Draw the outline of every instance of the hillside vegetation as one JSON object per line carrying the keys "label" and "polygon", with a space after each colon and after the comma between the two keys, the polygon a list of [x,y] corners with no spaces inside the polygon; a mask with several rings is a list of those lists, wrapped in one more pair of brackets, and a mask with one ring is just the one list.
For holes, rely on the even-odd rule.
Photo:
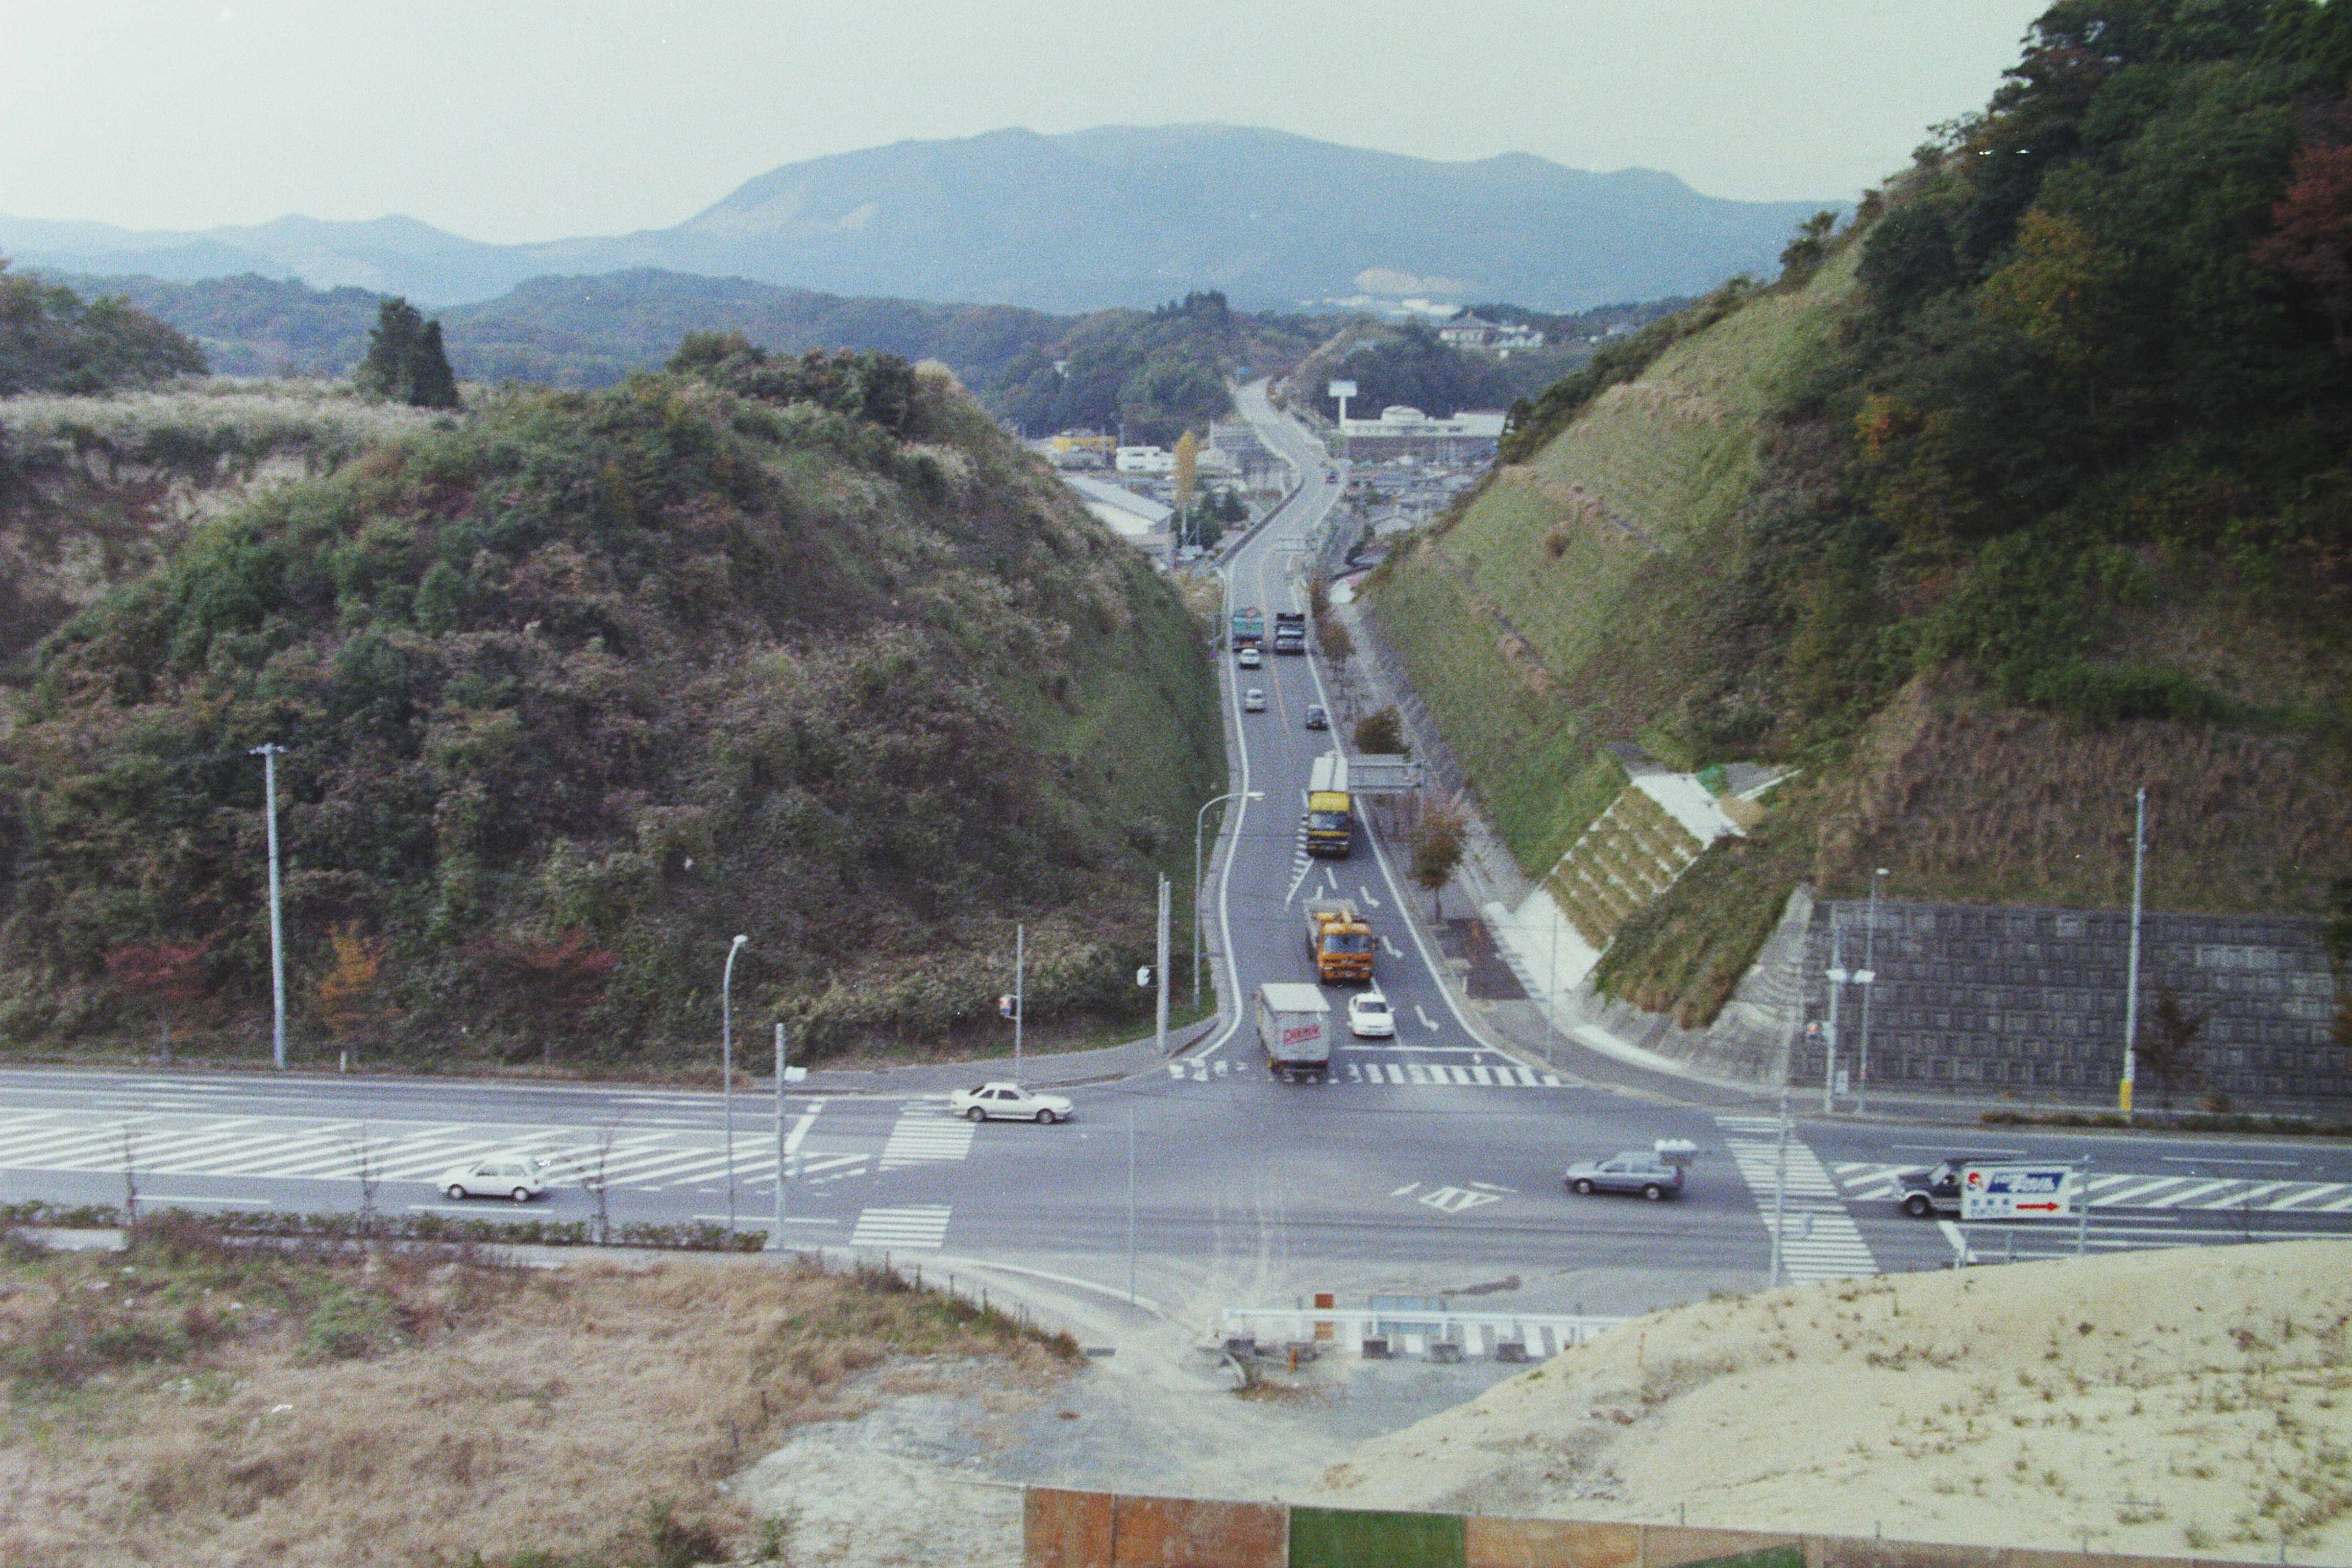
{"label": "hillside vegetation", "polygon": [[940,1046],[976,1027],[1008,984],[1013,921],[1026,921],[1034,1018],[1114,1020],[1139,1008],[1130,973],[1147,955],[1153,870],[1173,860],[1171,829],[1223,773],[1200,633],[1171,594],[948,381],[882,354],[774,359],[735,340],[693,339],[669,371],[603,394],[515,394],[395,432],[205,520],[40,646],[0,758],[0,1037],[47,1050],[195,1034],[232,1049],[266,1034],[268,974],[259,743],[277,742],[296,1049],[393,1054],[414,1062],[655,1062],[710,1047],[729,937],[751,937],[733,979],[738,1030],[793,1019],[803,1055]]}
{"label": "hillside vegetation", "polygon": [[2150,900],[2168,908],[2316,912],[2352,868],[2352,365],[2351,24],[2340,7],[2068,0],[2042,17],[1987,110],[1942,131],[1837,234],[1801,230],[1773,285],[1737,280],[1688,310],[1604,345],[1587,367],[1518,406],[1498,465],[1469,500],[1399,555],[1375,587],[1377,610],[1526,868],[1544,873],[1611,795],[1615,742],[1683,767],[1755,758],[1799,769],[1754,837],[1723,842],[1614,942],[1595,982],[1693,1024],[1713,1016],[1796,882],[1853,893],[1878,866],[1905,897],[2110,905],[2127,889],[2133,789],[2151,791]]}
{"label": "hillside vegetation", "polygon": [[[602,275],[534,277],[496,299],[439,310],[453,366],[467,381],[515,380],[577,389],[602,389],[661,363],[688,332],[732,331],[772,352],[797,353],[814,349],[872,351],[945,363],[987,407],[1037,434],[1079,425],[1166,444],[1227,411],[1226,378],[1244,368],[1277,374],[1321,342],[1328,323],[1230,311],[1222,294],[1198,293],[1152,310],[1118,309],[1066,316],[1012,307],[835,295],[746,280],[640,268]],[[142,276],[73,279],[79,288],[104,289],[193,336],[220,372],[242,375],[344,377],[365,352],[384,296],[356,288],[313,289],[298,281],[248,275],[177,283]]]}

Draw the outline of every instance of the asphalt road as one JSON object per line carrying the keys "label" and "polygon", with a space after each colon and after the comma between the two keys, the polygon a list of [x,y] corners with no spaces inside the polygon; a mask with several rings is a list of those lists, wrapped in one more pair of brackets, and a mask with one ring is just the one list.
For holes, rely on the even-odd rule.
{"label": "asphalt road", "polygon": [[[1784,1176],[1770,1120],[1624,1095],[1517,1061],[1486,1043],[1456,1011],[1423,942],[1397,915],[1403,895],[1389,855],[1365,843],[1346,861],[1308,861],[1299,839],[1307,770],[1333,735],[1302,728],[1307,704],[1330,705],[1315,659],[1268,654],[1260,671],[1223,670],[1237,791],[1210,883],[1211,927],[1229,997],[1267,980],[1310,981],[1297,899],[1316,890],[1354,899],[1383,936],[1376,973],[1401,1026],[1394,1041],[1341,1042],[1326,1084],[1272,1080],[1242,1010],[1196,1053],[1127,1081],[1069,1090],[1078,1115],[1060,1127],[961,1122],[936,1097],[789,1096],[780,1129],[768,1094],[736,1095],[731,1152],[721,1096],[620,1086],[529,1086],[432,1079],[0,1070],[0,1199],[119,1203],[128,1168],[144,1203],[310,1211],[356,1209],[370,1184],[379,1208],[509,1215],[507,1201],[449,1202],[434,1184],[443,1169],[494,1150],[526,1149],[550,1166],[556,1185],[530,1212],[579,1219],[594,1212],[584,1181],[602,1166],[614,1222],[726,1218],[765,1228],[774,1203],[779,1131],[787,1147],[787,1240],[1045,1270],[1184,1309],[1287,1304],[1307,1289],[1432,1294],[1516,1280],[1495,1302],[1530,1311],[1614,1313],[1760,1281],[1771,1252],[1769,1189],[1785,1180],[1784,1250],[1793,1279],[1940,1266],[1967,1246],[1981,1259],[2073,1250],[2074,1226],[1960,1227],[1897,1215],[1887,1175],[1947,1153],[2094,1159],[2093,1249],[2352,1234],[2352,1149],[2334,1142],[1976,1130],[1807,1119],[1797,1122]],[[1310,441],[1246,388],[1242,404],[1270,444],[1305,465],[1308,482],[1229,564],[1234,602],[1302,609],[1297,545],[1339,499]],[[1568,1195],[1559,1184],[1565,1162],[1685,1137],[1701,1151],[1688,1191],[1676,1202]],[[1241,689],[1265,689],[1266,711],[1241,711]]]}

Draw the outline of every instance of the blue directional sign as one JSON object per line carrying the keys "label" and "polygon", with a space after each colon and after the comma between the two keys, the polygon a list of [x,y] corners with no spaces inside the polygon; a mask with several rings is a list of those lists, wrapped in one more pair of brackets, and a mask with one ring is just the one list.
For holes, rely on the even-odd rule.
{"label": "blue directional sign", "polygon": [[2074,1214],[2075,1173],[2070,1165],[1972,1164],[1965,1168],[1961,1184],[1961,1220],[1966,1221],[2004,1219],[2045,1219],[2069,1217]]}

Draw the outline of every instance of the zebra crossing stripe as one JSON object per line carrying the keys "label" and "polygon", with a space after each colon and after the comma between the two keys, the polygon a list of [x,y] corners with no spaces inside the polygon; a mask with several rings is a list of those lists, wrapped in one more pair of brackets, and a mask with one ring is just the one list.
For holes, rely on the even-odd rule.
{"label": "zebra crossing stripe", "polygon": [[942,1245],[951,1213],[951,1205],[926,1205],[894,1207],[868,1207],[861,1211],[850,1239],[851,1247],[937,1247]]}
{"label": "zebra crossing stripe", "polygon": [[898,1117],[881,1153],[880,1167],[885,1171],[915,1163],[963,1160],[968,1154],[977,1124],[949,1114],[943,1107],[919,1103],[908,1105]]}
{"label": "zebra crossing stripe", "polygon": [[1779,1142],[1779,1122],[1771,1118],[1724,1116],[1717,1118],[1737,1169],[1758,1204],[1760,1217],[1769,1237],[1774,1226],[1769,1204],[1777,1175],[1780,1176],[1781,1215],[1779,1236],[1783,1269],[1791,1282],[1805,1282],[1877,1274],[1879,1266],[1844,1205],[1837,1184],[1810,1147],[1793,1135],[1788,1142],[1783,1168]]}

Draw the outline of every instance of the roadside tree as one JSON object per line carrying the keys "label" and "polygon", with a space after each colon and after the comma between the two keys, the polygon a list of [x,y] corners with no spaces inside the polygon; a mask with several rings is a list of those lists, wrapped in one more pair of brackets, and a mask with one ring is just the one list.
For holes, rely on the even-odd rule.
{"label": "roadside tree", "polygon": [[1466,815],[1458,800],[1443,800],[1424,805],[1413,830],[1411,874],[1413,881],[1433,895],[1433,919],[1443,921],[1442,892],[1461,863],[1465,847]]}

